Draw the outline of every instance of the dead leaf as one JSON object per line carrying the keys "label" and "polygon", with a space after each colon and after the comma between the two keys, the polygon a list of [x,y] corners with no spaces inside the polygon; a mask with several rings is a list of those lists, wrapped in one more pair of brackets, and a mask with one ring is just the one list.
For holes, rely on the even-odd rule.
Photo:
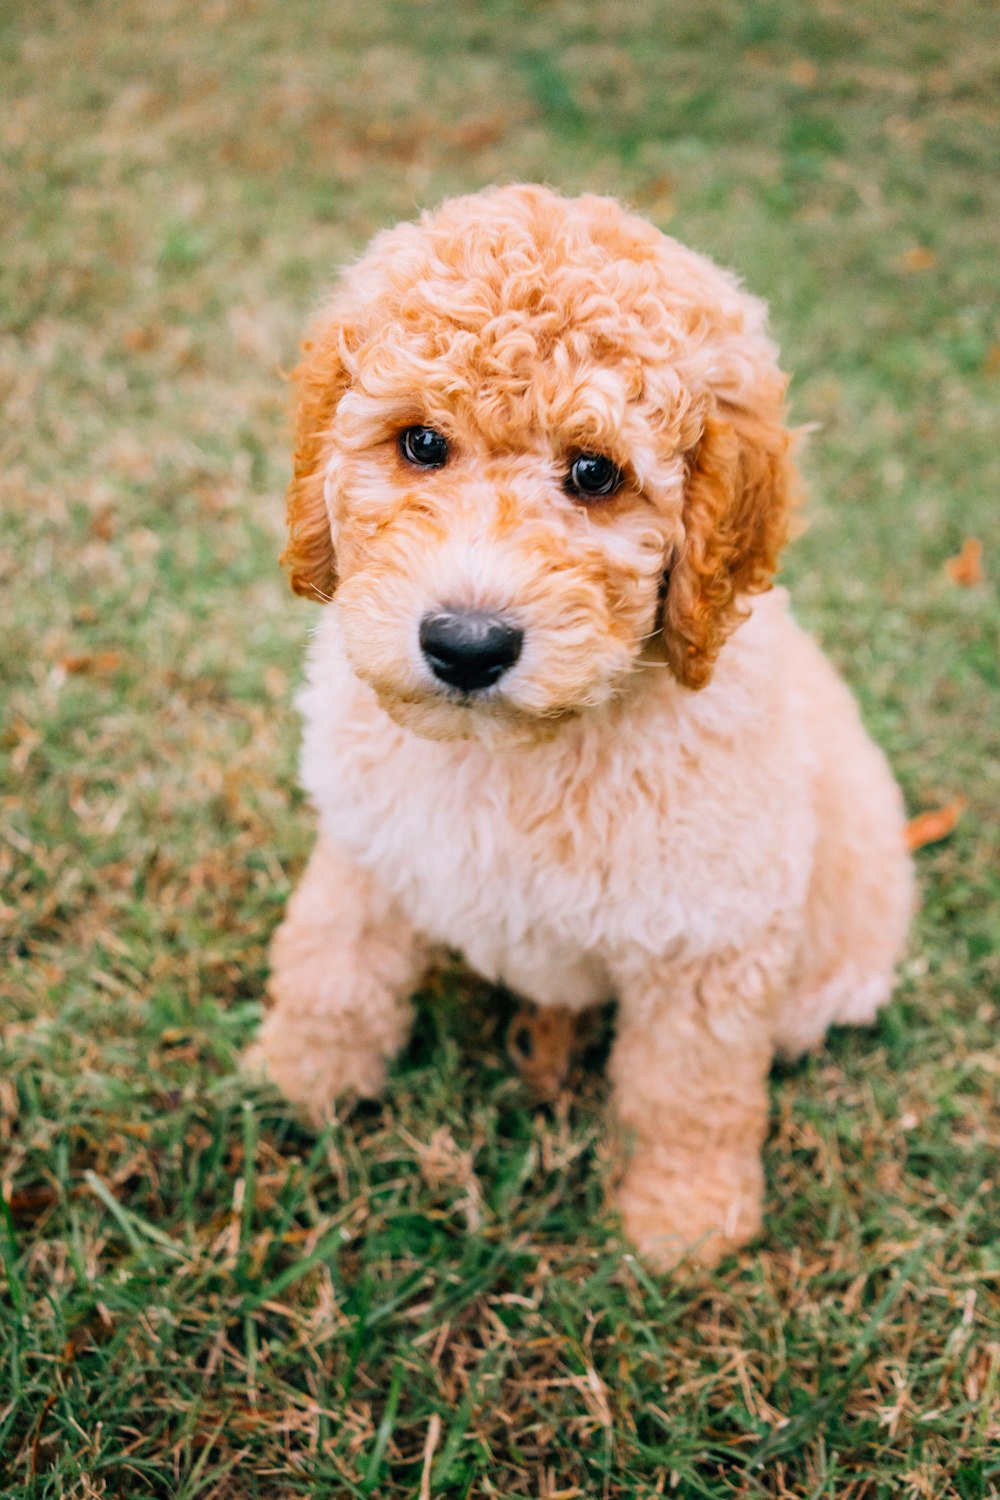
{"label": "dead leaf", "polygon": [[60,665],[67,674],[76,675],[88,674],[99,675],[113,672],[120,666],[124,658],[121,652],[110,650],[92,653],[67,656],[61,660]]}
{"label": "dead leaf", "polygon": [[59,1194],[54,1190],[44,1186],[35,1186],[23,1190],[11,1192],[6,1201],[12,1216],[31,1219],[37,1218],[48,1208],[59,1201]]}
{"label": "dead leaf", "polygon": [[936,262],[936,256],[933,250],[926,246],[915,246],[903,254],[898,261],[899,268],[905,272],[915,272],[925,270],[934,266]]}
{"label": "dead leaf", "polygon": [[133,327],[126,330],[122,336],[122,341],[126,349],[131,353],[144,352],[154,347],[158,340],[158,332],[148,327]]}
{"label": "dead leaf", "polygon": [[103,541],[111,541],[114,534],[114,511],[111,505],[103,505],[92,516],[89,529],[91,536]]}
{"label": "dead leaf", "polygon": [[567,1082],[572,1067],[592,1038],[596,1013],[591,1012],[581,1015],[565,1007],[555,1006],[538,1007],[526,1002],[518,1009],[510,1025],[507,1040],[508,1054],[536,1100],[540,1102],[553,1102]]}
{"label": "dead leaf", "polygon": [[982,567],[982,544],[977,538],[966,538],[959,553],[946,561],[944,566],[946,574],[953,583],[965,587],[971,587],[982,583],[984,579]]}
{"label": "dead leaf", "polygon": [[908,849],[915,851],[925,846],[945,839],[954,831],[967,804],[967,799],[959,797],[941,808],[926,811],[916,816],[909,821],[906,832],[906,841]]}
{"label": "dead leaf", "polygon": [[809,87],[815,83],[818,75],[817,65],[808,59],[796,59],[791,64],[788,71],[792,81],[803,87]]}
{"label": "dead leaf", "polygon": [[517,121],[516,116],[501,112],[472,118],[460,124],[445,129],[442,133],[444,140],[469,152],[475,152],[499,143]]}

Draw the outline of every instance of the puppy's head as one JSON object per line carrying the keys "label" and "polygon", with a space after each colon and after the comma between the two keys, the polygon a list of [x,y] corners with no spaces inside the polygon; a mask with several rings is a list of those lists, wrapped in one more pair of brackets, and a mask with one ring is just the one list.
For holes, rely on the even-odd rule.
{"label": "puppy's head", "polygon": [[337,604],[348,659],[395,719],[432,738],[477,736],[497,745],[544,737],[559,720],[609,699],[648,661],[659,660],[689,689],[704,686],[727,634],[739,623],[745,596],[768,588],[786,532],[792,485],[784,411],[785,382],[766,334],[764,309],[727,274],[605,198],[565,199],[541,187],[515,186],[449,201],[436,212],[382,234],[346,276],[308,338],[297,372],[297,441],[285,563],[297,592]]}

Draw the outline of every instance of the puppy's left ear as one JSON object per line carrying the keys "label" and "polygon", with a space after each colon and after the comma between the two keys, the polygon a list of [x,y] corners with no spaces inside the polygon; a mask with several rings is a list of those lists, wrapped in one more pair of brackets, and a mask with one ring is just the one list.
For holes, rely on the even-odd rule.
{"label": "puppy's left ear", "polygon": [[676,678],[690,688],[700,688],[709,680],[718,653],[728,635],[748,613],[744,597],[770,589],[779,553],[788,536],[791,509],[797,496],[797,478],[789,453],[792,437],[785,423],[785,378],[774,368],[760,371],[746,405],[712,396],[705,416],[701,438],[689,458],[683,510],[684,535],[669,569],[663,615],[664,650]]}
{"label": "puppy's left ear", "polygon": [[280,559],[295,592],[319,601],[330,600],[337,585],[337,571],[325,492],[326,469],[332,442],[331,430],[335,411],[349,383],[344,354],[351,340],[351,328],[334,303],[316,322],[301,346],[302,359],[292,374],[296,395],[294,469],[287,496],[288,541]]}

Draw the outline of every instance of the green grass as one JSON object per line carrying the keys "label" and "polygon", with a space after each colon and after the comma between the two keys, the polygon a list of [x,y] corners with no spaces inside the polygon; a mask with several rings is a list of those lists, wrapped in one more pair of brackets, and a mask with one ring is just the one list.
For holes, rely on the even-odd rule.
{"label": "green grass", "polygon": [[[418,1497],[452,1497],[774,1496],[985,1500],[1000,1493],[1000,1053],[1000,746],[996,230],[1000,215],[999,58],[993,5],[900,0],[881,18],[862,0],[485,2],[222,0],[43,1],[8,8],[0,33],[3,251],[0,261],[0,608],[0,913],[2,934],[0,1490],[24,1497]],[[282,371],[332,270],[376,229],[449,192],[517,176],[620,193],[677,235],[733,265],[771,302],[800,421],[812,422],[810,528],[787,557],[798,611],[850,677],[916,811],[964,795],[970,806],[954,838],[920,855],[924,903],[898,998],[872,1034],[838,1033],[824,1052],[774,1077],[766,1237],[713,1277],[650,1278],[603,1215],[600,1069],[583,1069],[571,1104],[536,1113],[503,1058],[508,1001],[453,973],[431,986],[385,1102],[313,1139],[272,1095],[247,1096],[234,1064],[259,1015],[267,941],[310,843],[310,814],[295,789],[293,691],[313,611],[291,598],[276,568],[288,450]],[[983,539],[986,583],[958,589],[942,568],[967,535]]]}

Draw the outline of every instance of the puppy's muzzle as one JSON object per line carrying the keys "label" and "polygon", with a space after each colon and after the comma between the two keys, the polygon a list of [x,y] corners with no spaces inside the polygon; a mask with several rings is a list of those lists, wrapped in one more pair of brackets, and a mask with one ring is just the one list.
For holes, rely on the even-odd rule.
{"label": "puppy's muzzle", "polygon": [[419,641],[422,653],[433,674],[443,683],[467,693],[481,691],[493,685],[517,660],[521,652],[523,632],[499,616],[481,611],[447,609],[425,615],[420,624]]}

